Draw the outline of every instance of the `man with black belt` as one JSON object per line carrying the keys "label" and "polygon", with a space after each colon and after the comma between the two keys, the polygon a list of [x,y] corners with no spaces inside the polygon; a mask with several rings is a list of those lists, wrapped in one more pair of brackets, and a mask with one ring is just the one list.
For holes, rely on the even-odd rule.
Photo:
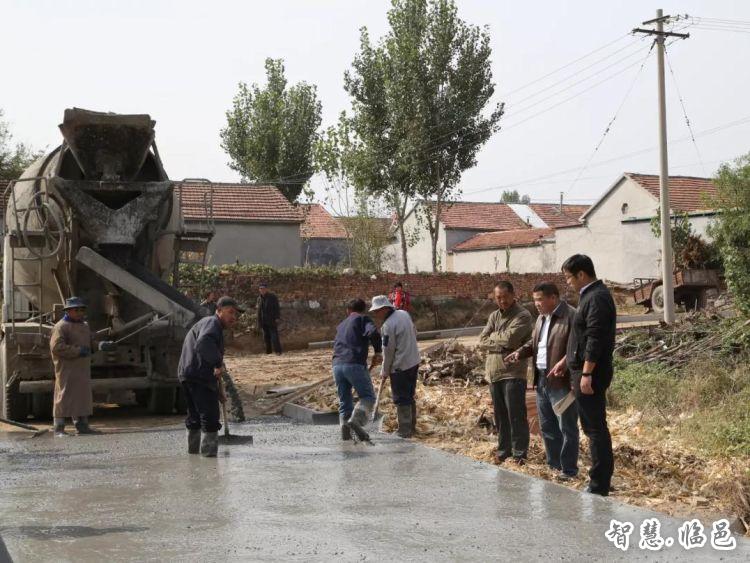
{"label": "man with black belt", "polygon": [[566,350],[575,309],[566,303],[560,300],[558,287],[553,283],[548,282],[538,284],[533,291],[534,303],[539,313],[534,329],[531,340],[505,359],[507,363],[515,363],[524,358],[532,357],[534,366],[537,410],[548,464],[550,468],[558,472],[557,478],[563,482],[575,478],[578,472],[579,435],[577,410],[575,404],[567,404],[566,408],[558,415],[552,407],[567,398],[570,391],[570,375],[566,366]]}
{"label": "man with black belt", "polygon": [[392,398],[397,409],[398,435],[403,438],[410,438],[416,430],[417,414],[415,395],[418,372],[421,357],[418,349],[416,329],[408,312],[404,310],[396,310],[386,295],[373,297],[370,310],[378,321],[383,323],[381,328],[383,343],[383,361],[381,377],[390,379]]}
{"label": "man with black belt", "polygon": [[611,437],[606,421],[606,391],[613,378],[613,356],[616,326],[616,309],[614,301],[609,291],[602,281],[597,279],[593,263],[588,256],[577,254],[567,259],[562,266],[562,271],[568,284],[580,294],[578,309],[575,315],[567,348],[566,361],[570,371],[582,428],[589,440],[592,465],[589,472],[590,480],[587,492],[605,496],[609,494],[614,465]]}
{"label": "man with black belt", "polygon": [[224,403],[226,399],[220,389],[219,383],[222,373],[224,350],[223,330],[232,328],[236,323],[238,315],[244,312],[233,298],[225,296],[218,299],[215,315],[205,317],[197,322],[188,333],[183,344],[182,351],[178,367],[178,377],[186,397],[187,407],[186,427],[188,432],[188,453],[193,454],[201,453],[204,457],[216,457],[218,448],[218,432],[221,427],[219,419],[219,402]]}
{"label": "man with black belt", "polygon": [[278,330],[278,325],[280,321],[280,307],[278,299],[276,295],[269,291],[266,283],[259,283],[259,295],[257,299],[257,322],[258,328],[262,331],[264,339],[266,354],[271,354],[272,351],[281,356],[282,350]]}
{"label": "man with black belt", "polygon": [[[354,299],[347,304],[347,317],[337,327],[332,362],[333,374],[339,400],[339,415],[342,440],[351,440],[353,429],[358,439],[369,442],[369,434],[364,430],[373,409],[376,398],[367,364],[367,358],[370,345],[373,347],[374,353],[371,364],[371,368],[378,365],[382,360],[382,343],[380,333],[371,319],[365,315],[366,305],[363,299]],[[359,400],[355,408],[353,403],[352,388],[356,391]]]}
{"label": "man with black belt", "polygon": [[490,385],[496,426],[498,431],[498,448],[495,459],[501,463],[511,457],[520,465],[524,464],[528,454],[529,438],[529,430],[525,398],[527,385],[525,364],[506,364],[503,359],[529,340],[532,332],[532,315],[517,303],[513,286],[509,281],[501,281],[494,287],[494,299],[499,309],[490,314],[488,321],[480,336],[480,346],[487,351],[486,368],[486,376]]}

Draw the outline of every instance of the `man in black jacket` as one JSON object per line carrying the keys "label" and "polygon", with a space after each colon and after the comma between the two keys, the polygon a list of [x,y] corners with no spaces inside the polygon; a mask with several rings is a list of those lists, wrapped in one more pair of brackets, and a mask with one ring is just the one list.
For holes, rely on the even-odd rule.
{"label": "man in black jacket", "polygon": [[280,308],[278,299],[276,295],[269,291],[266,283],[259,283],[259,295],[257,301],[257,325],[259,330],[262,330],[266,349],[266,354],[271,354],[272,351],[281,356],[282,350],[278,332],[278,324],[280,320]]}
{"label": "man in black jacket", "polygon": [[604,496],[609,494],[614,465],[611,438],[606,419],[606,391],[613,378],[613,358],[616,324],[616,308],[612,296],[602,281],[597,279],[593,263],[588,256],[577,254],[567,259],[561,267],[568,284],[580,294],[578,309],[574,317],[567,348],[567,364],[571,374],[571,383],[576,395],[577,405],[582,428],[589,441],[592,464],[589,474],[590,480],[587,491]]}
{"label": "man in black jacket", "polygon": [[215,315],[205,317],[196,323],[187,334],[184,342],[178,367],[178,377],[185,395],[187,406],[186,426],[188,431],[188,453],[195,454],[200,453],[207,457],[216,457],[218,448],[218,431],[221,427],[219,419],[219,402],[225,402],[225,398],[220,390],[219,381],[222,371],[224,352],[224,343],[223,330],[235,326],[238,315],[244,312],[233,298],[225,296],[218,299]]}

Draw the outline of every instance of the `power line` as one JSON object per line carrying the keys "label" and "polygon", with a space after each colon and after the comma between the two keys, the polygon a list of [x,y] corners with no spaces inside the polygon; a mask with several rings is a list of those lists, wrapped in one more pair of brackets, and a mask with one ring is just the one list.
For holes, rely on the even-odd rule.
{"label": "power line", "polygon": [[627,33],[600,47],[595,49],[580,57],[548,73],[510,91],[501,93],[501,96],[509,96],[543,80],[548,77],[553,75],[560,71],[565,69],[587,58],[592,55],[609,47],[617,43],[631,34]]}
{"label": "power line", "polygon": [[680,102],[684,118],[697,155],[704,173],[705,174],[705,168],[702,163],[702,156],[699,148],[697,144],[690,120],[688,116],[683,98],[680,92],[667,50],[665,45],[664,51],[665,57],[669,71],[673,80],[674,86]]}
{"label": "power line", "polygon": [[572,191],[580,177],[588,167],[602,145],[605,139],[611,130],[614,123],[625,104],[635,86],[648,59],[653,51],[655,44],[655,40],[651,45],[649,49],[624,96],[620,104],[617,108],[613,116],[607,125],[599,141],[578,174],[569,187],[567,191]]}

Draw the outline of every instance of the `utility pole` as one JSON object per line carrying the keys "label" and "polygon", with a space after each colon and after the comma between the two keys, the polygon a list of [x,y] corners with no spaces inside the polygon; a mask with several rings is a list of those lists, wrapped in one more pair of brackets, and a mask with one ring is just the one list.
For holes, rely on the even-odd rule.
{"label": "utility pole", "polygon": [[673,324],[675,320],[673,256],[671,238],[671,222],[668,183],[668,158],[665,89],[664,56],[664,43],[666,37],[688,38],[690,35],[664,31],[664,22],[669,20],[671,16],[663,16],[663,9],[657,9],[656,19],[645,21],[642,25],[656,24],[656,30],[637,28],[632,33],[641,33],[655,36],[657,48],[658,96],[659,118],[660,176],[660,210],[662,261],[662,285],[664,304],[664,323]]}

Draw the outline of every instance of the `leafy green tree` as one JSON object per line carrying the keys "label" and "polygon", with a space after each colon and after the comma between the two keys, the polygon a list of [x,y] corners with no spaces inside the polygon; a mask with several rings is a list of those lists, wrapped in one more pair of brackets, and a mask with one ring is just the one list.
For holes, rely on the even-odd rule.
{"label": "leafy green tree", "polygon": [[745,315],[750,315],[750,153],[738,159],[732,164],[722,164],[714,181],[719,193],[715,206],[720,210],[720,218],[713,226],[710,231],[722,256],[726,279],[740,309]]}
{"label": "leafy green tree", "polygon": [[267,83],[264,87],[240,83],[238,92],[234,97],[232,109],[226,113],[227,126],[221,130],[222,147],[231,158],[230,167],[240,173],[244,180],[269,183],[278,187],[291,202],[295,201],[313,173],[312,149],[321,121],[321,104],[317,97],[316,86],[302,82],[288,87],[282,60],[268,58],[265,63]]}
{"label": "leafy green tree", "polygon": [[39,157],[41,153],[33,150],[23,143],[18,143],[12,144],[12,136],[8,124],[3,120],[4,112],[0,108],[0,182],[17,179],[25,169]]}
{"label": "leafy green tree", "polygon": [[501,203],[526,204],[531,204],[531,197],[525,194],[522,197],[517,190],[504,190],[501,195],[500,201]]}

